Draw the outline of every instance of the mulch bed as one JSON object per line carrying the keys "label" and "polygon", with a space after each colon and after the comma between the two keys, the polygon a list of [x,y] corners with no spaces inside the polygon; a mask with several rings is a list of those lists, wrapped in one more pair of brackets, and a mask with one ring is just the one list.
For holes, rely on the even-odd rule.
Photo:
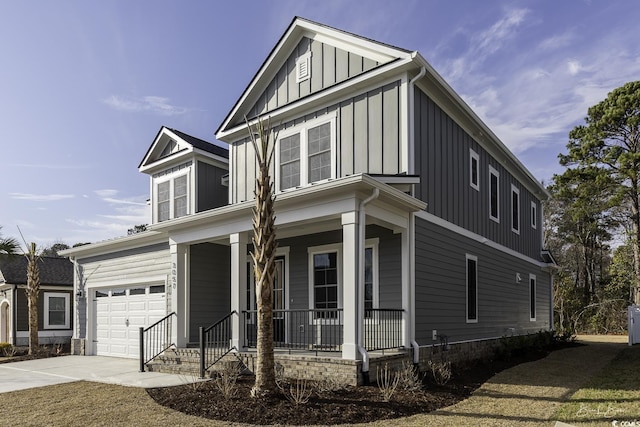
{"label": "mulch bed", "polygon": [[[248,423],[260,425],[277,424],[303,425],[364,423],[431,412],[454,404],[469,397],[471,393],[498,372],[521,363],[538,359],[548,355],[548,350],[515,355],[507,359],[486,361],[454,367],[452,379],[443,386],[436,385],[430,377],[425,377],[421,391],[411,392],[397,389],[390,400],[385,402],[377,385],[345,388],[337,391],[314,391],[306,403],[295,404],[280,393],[273,397],[265,398],[250,398],[250,391],[254,382],[254,377],[250,376],[241,377],[237,383],[237,394],[233,397],[226,399],[212,381],[193,385],[185,385],[174,387],[147,389],[148,393],[157,403],[191,415],[230,422]],[[285,385],[284,390],[290,389]]]}

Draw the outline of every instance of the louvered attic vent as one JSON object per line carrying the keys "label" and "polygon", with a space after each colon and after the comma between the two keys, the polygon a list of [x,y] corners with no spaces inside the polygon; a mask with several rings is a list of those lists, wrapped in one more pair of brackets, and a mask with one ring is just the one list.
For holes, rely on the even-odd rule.
{"label": "louvered attic vent", "polygon": [[310,61],[311,55],[311,51],[297,58],[296,65],[296,82],[299,83],[305,81],[311,77],[311,65]]}

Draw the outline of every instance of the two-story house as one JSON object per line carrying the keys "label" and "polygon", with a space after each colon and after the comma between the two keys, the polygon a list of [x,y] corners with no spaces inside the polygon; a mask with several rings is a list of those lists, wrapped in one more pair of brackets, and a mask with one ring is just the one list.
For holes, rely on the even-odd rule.
{"label": "two-story house", "polygon": [[253,125],[261,117],[269,117],[277,133],[272,174],[276,196],[276,221],[278,232],[277,280],[274,286],[274,341],[286,368],[294,370],[299,361],[324,363],[325,369],[356,383],[382,352],[422,362],[445,340],[450,348],[479,350],[502,336],[532,333],[552,328],[552,260],[542,247],[542,203],[549,195],[543,187],[418,52],[398,48],[296,17],[219,127],[215,138],[229,145],[228,151],[180,132],[162,127],[141,163],[140,171],[150,175],[152,222],[147,232],[65,251],[77,266],[75,347],[85,354],[139,357],[140,329],[168,316],[142,337],[179,348],[202,341],[205,353],[214,347],[237,352],[250,364],[255,343],[255,300],[250,259],[256,161],[245,118]]}

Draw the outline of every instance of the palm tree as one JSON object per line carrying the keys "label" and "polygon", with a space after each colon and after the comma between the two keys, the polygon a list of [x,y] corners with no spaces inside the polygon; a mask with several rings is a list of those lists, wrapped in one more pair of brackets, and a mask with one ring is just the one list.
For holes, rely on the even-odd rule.
{"label": "palm tree", "polygon": [[[10,255],[15,254],[18,248],[18,244],[16,240],[12,238],[2,238],[1,232],[0,234],[0,254],[8,254]],[[2,227],[0,225],[0,231]]]}
{"label": "palm tree", "polygon": [[37,264],[40,259],[40,257],[37,252],[35,243],[31,243],[28,251],[25,255],[28,261],[27,268],[27,283],[25,291],[26,291],[28,302],[29,324],[29,353],[30,355],[34,354],[39,345],[38,338],[38,309],[37,304],[40,285],[39,268]]}
{"label": "palm tree", "polygon": [[256,291],[257,315],[257,360],[255,372],[256,379],[251,393],[252,397],[262,397],[276,393],[277,388],[275,378],[275,369],[273,335],[273,306],[272,295],[275,276],[275,256],[277,245],[276,239],[274,203],[275,199],[274,190],[269,171],[273,158],[274,144],[277,137],[270,127],[270,120],[265,124],[260,118],[253,129],[245,117],[258,162],[258,175],[256,181],[255,200],[253,224],[253,248],[252,254]]}

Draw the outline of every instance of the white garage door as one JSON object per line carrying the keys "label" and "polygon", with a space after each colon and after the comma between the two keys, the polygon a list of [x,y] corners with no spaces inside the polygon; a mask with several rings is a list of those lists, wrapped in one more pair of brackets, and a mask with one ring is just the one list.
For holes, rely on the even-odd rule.
{"label": "white garage door", "polygon": [[125,288],[101,289],[95,291],[94,299],[96,355],[135,358],[139,357],[139,328],[148,326],[163,318],[166,314],[166,298],[164,285],[152,286],[139,286]]}

